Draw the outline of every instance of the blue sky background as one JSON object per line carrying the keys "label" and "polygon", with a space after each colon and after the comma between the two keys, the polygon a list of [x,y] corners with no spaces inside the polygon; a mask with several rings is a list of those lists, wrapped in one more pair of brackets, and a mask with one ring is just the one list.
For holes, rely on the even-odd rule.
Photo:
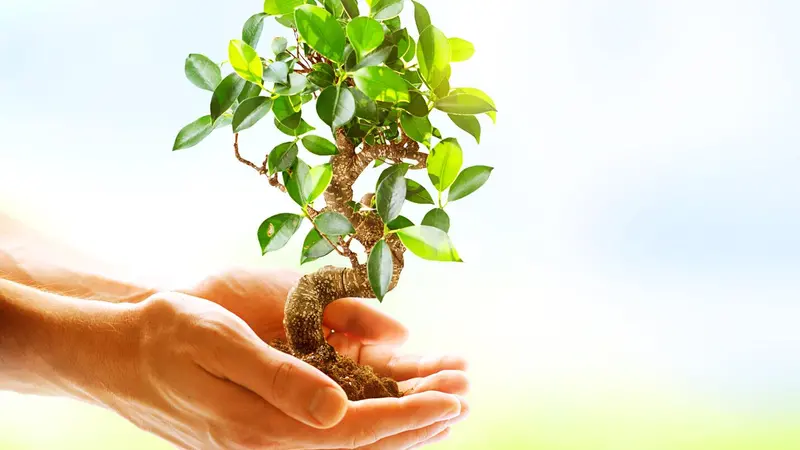
{"label": "blue sky background", "polygon": [[[477,56],[455,69],[453,85],[481,87],[495,98],[500,111],[497,127],[485,120],[482,146],[459,134],[468,165],[487,164],[497,168],[489,185],[469,199],[452,204],[453,238],[468,264],[456,267],[414,262],[407,269],[405,284],[382,307],[408,322],[415,333],[411,348],[458,350],[476,360],[477,388],[498,385],[497,367],[507,367],[510,380],[527,380],[532,397],[555,392],[605,392],[620,386],[691,395],[693,405],[770,414],[798,410],[800,390],[800,154],[800,33],[796,26],[800,3],[781,1],[495,1],[437,0],[428,2],[435,23],[448,34],[476,42]],[[208,96],[183,79],[183,59],[192,51],[223,60],[227,41],[236,37],[245,18],[259,9],[258,1],[141,1],[134,4],[81,0],[71,2],[4,0],[0,16],[0,206],[99,256],[119,261],[136,274],[153,273],[170,280],[231,264],[294,265],[300,241],[275,258],[261,259],[254,237],[258,224],[268,215],[291,210],[292,204],[232,159],[229,134],[218,132],[196,149],[170,153],[173,137],[183,125],[206,113]],[[282,139],[266,126],[241,136],[246,153],[258,157]],[[264,32],[265,39],[283,31],[274,24]],[[418,221],[425,209],[410,210]],[[445,132],[458,132],[441,121]],[[516,342],[497,348],[495,342]]]}

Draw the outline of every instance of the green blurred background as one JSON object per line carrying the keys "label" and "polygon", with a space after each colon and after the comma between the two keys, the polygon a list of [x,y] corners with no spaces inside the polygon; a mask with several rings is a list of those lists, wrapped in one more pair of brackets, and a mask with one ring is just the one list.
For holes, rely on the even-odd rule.
{"label": "green blurred background", "polygon": [[[416,260],[408,264],[401,287],[380,306],[412,329],[408,351],[427,353],[457,352],[471,359],[472,414],[439,449],[627,450],[792,450],[800,448],[800,306],[800,176],[800,98],[800,38],[796,26],[800,5],[779,0],[527,1],[428,0],[433,22],[447,34],[474,41],[478,53],[454,72],[453,86],[479,86],[495,98],[499,111],[497,127],[485,122],[481,147],[437,117],[431,119],[447,133],[461,136],[466,165],[484,164],[497,167],[489,184],[470,198],[452,205],[453,238],[466,265],[439,265]],[[194,51],[220,61],[244,20],[262,6],[257,0],[228,2],[143,0],[134,4],[85,0],[2,0],[0,14],[0,208],[97,257],[118,264],[125,275],[175,285],[229,265],[297,266],[300,238],[278,254],[261,258],[254,233],[264,217],[291,210],[293,204],[232,159],[229,135],[219,131],[196,149],[170,153],[176,131],[205,112],[208,99],[183,78],[183,59]],[[157,449],[169,447],[105,411],[68,401],[0,393],[0,450]],[[257,158],[282,139],[265,126],[241,135],[244,153]],[[269,24],[262,40],[283,32],[277,24]],[[418,221],[426,210],[412,208],[408,216]]]}

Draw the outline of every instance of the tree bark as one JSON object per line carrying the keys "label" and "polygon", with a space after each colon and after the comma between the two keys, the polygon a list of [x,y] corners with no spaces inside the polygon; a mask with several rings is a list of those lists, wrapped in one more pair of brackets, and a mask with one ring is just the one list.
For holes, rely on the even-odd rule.
{"label": "tree bark", "polygon": [[[290,292],[286,303],[284,325],[289,345],[295,353],[302,355],[317,353],[335,357],[335,353],[325,340],[322,327],[323,310],[331,303],[344,297],[367,298],[376,298],[369,283],[366,265],[354,258],[352,267],[347,268],[328,266],[302,277]],[[421,169],[426,167],[427,154],[419,151],[419,144],[405,136],[398,142],[369,146],[365,144],[360,152],[356,152],[356,147],[340,128],[336,135],[336,143],[340,153],[331,157],[332,181],[324,193],[326,204],[325,210],[335,211],[347,217],[356,231],[353,237],[362,244],[368,254],[379,239],[384,238],[384,223],[374,210],[356,211],[348,203],[353,200],[353,184],[370,163],[379,158],[400,162],[405,159],[418,162],[412,168]],[[395,234],[385,238],[392,252],[393,260],[393,272],[390,290],[396,286],[403,268],[405,247]]]}

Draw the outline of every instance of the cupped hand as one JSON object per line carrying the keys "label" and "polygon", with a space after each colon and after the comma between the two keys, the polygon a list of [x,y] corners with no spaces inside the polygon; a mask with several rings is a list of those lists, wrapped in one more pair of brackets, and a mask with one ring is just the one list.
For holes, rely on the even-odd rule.
{"label": "cupped hand", "polygon": [[[397,349],[407,338],[407,330],[397,321],[367,305],[365,300],[341,299],[326,307],[323,321],[328,342],[341,354],[349,356],[361,364],[370,365],[381,375],[391,377],[399,382],[401,391],[414,394],[400,400],[393,399],[385,403],[389,411],[421,393],[438,392],[462,396],[467,393],[469,385],[465,372],[467,364],[463,358],[453,356],[425,357],[404,354]],[[208,277],[185,292],[210,300],[222,306],[244,320],[262,340],[267,342],[284,336],[283,322],[285,301],[289,290],[300,277],[297,272],[285,271],[240,269],[225,272]],[[448,421],[440,421],[434,425],[405,431],[378,443],[373,448],[409,448],[412,444],[430,443],[442,439],[449,431]],[[468,414],[468,403],[460,396],[462,412],[456,420],[463,420]],[[373,401],[350,403],[350,410]]]}
{"label": "cupped hand", "polygon": [[201,449],[316,449],[351,448],[396,449],[407,448],[431,438],[440,438],[451,423],[463,417],[467,409],[458,396],[430,389],[436,384],[420,385],[418,394],[399,399],[382,399],[357,402],[348,402],[341,388],[319,371],[303,362],[269,347],[243,320],[219,305],[196,297],[178,293],[163,293],[151,297],[138,305],[133,320],[139,333],[136,363],[117,371],[113,392],[102,392],[103,402],[141,428],[154,433],[182,448]]}

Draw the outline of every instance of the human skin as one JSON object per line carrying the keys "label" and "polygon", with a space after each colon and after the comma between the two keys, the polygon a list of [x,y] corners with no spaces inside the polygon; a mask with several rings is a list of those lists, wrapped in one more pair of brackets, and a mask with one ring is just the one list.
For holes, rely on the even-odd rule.
{"label": "human skin", "polygon": [[[392,319],[358,301],[346,298],[331,305],[325,316],[326,337],[337,350],[401,381],[401,389],[414,391],[404,398],[348,402],[340,388],[313,367],[269,347],[264,342],[281,335],[284,294],[298,276],[289,272],[233,271],[209,277],[178,292],[160,292],[96,275],[83,274],[48,257],[48,263],[38,265],[32,246],[23,243],[33,235],[40,244],[42,237],[0,215],[0,273],[4,276],[0,289],[0,388],[39,394],[67,396],[112,409],[141,428],[154,433],[184,448],[408,448],[443,438],[451,424],[466,417],[468,406],[462,396],[467,388],[463,359],[455,358],[424,359],[402,356],[395,347],[405,339],[405,329]],[[54,253],[48,244],[49,254],[68,255],[68,251]]]}

